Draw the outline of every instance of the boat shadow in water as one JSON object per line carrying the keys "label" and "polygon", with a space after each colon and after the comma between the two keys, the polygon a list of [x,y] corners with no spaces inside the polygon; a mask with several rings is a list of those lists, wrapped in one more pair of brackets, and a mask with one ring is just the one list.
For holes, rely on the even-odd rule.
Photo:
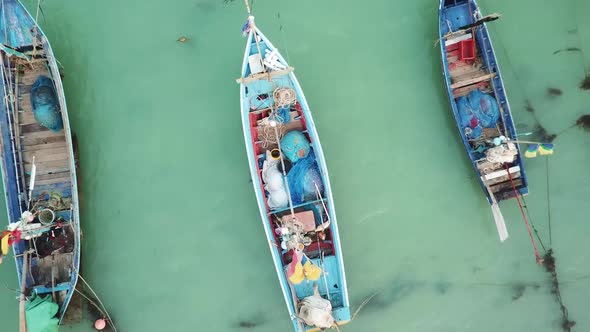
{"label": "boat shadow in water", "polygon": [[370,294],[366,294],[362,299],[364,300],[371,298],[362,308],[363,313],[383,311],[395,304],[409,297],[417,291],[423,289],[426,284],[424,281],[416,280],[411,280],[399,278],[395,278],[387,288],[377,289]]}
{"label": "boat shadow in water", "polygon": [[246,329],[254,329],[266,323],[266,319],[262,313],[258,313],[247,319],[239,320],[238,322],[234,322],[232,325],[233,328]]}

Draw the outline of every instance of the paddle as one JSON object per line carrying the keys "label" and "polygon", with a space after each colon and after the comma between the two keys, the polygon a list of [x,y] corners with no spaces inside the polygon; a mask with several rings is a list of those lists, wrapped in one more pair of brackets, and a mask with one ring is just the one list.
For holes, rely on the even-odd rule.
{"label": "paddle", "polygon": [[19,332],[27,332],[26,319],[25,308],[26,310],[26,295],[25,297],[26,284],[28,269],[28,262],[29,258],[28,255],[28,251],[25,251],[23,255],[21,274],[21,286],[19,302]]}
{"label": "paddle", "polygon": [[491,208],[494,219],[497,229],[499,237],[501,242],[503,242],[508,238],[508,234],[507,229],[504,218],[499,207],[499,205],[491,189],[487,183],[482,179],[483,182],[489,194],[492,201]]}
{"label": "paddle", "polygon": [[491,22],[496,20],[500,18],[500,14],[495,13],[486,16],[480,19],[473,23],[463,26],[459,27],[458,31],[462,30],[466,30],[483,24],[487,22]]}

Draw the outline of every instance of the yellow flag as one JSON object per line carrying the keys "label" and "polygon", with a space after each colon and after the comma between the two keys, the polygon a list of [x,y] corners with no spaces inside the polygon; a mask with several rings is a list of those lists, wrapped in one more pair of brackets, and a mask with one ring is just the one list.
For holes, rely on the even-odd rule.
{"label": "yellow flag", "polygon": [[320,267],[319,267],[310,260],[308,260],[303,267],[303,271],[307,279],[314,281],[319,279],[322,271]]}
{"label": "yellow flag", "polygon": [[8,234],[7,234],[0,240],[1,242],[1,249],[2,255],[4,255],[8,254],[9,248],[9,243],[8,245],[10,235]]}

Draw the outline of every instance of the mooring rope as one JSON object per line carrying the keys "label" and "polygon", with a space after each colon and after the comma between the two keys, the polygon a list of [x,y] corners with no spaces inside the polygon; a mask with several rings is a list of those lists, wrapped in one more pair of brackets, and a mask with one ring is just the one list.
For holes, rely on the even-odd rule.
{"label": "mooring rope", "polygon": [[540,255],[533,237],[529,223],[524,211],[522,203],[521,203],[519,195],[514,183],[511,173],[510,173],[508,165],[505,165],[505,166],[507,172],[513,189],[524,221],[529,235],[531,240],[535,255],[537,264],[542,264],[542,259]]}
{"label": "mooring rope", "polygon": [[549,165],[549,158],[546,158],[546,189],[547,211],[548,224],[549,238],[549,248],[552,248],[552,237],[551,216],[551,209],[550,196]]}
{"label": "mooring rope", "polygon": [[537,239],[544,252],[548,251],[547,250],[543,243],[538,231],[534,224],[529,212],[528,205],[526,201],[524,196],[520,193],[520,199],[522,200],[524,209],[525,209],[528,219]]}
{"label": "mooring rope", "polygon": [[546,173],[547,177],[546,181],[547,185],[547,194],[546,198],[547,206],[548,228],[550,241],[548,249],[546,249],[530,216],[524,196],[520,195],[520,198],[523,200],[525,209],[529,220],[539,242],[545,253],[541,261],[546,270],[551,275],[551,293],[554,294],[555,298],[559,305],[562,316],[561,323],[561,327],[564,331],[569,332],[576,323],[575,321],[569,319],[569,313],[563,301],[560,291],[560,283],[558,279],[556,268],[556,261],[552,245],[551,211],[549,177],[549,162],[547,157],[546,162]]}

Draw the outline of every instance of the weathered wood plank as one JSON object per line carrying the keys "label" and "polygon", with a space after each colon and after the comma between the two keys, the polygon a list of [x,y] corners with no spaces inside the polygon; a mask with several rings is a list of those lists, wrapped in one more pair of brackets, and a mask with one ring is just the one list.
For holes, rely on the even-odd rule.
{"label": "weathered wood plank", "polygon": [[23,152],[39,151],[41,150],[48,149],[63,148],[67,149],[66,143],[64,137],[64,140],[56,142],[43,144],[34,145],[26,146],[23,148]]}
{"label": "weathered wood plank", "polygon": [[485,82],[481,82],[453,90],[453,94],[455,98],[469,94],[472,90],[482,90],[480,91],[485,92],[488,90],[489,86],[489,82],[487,81]]}
{"label": "weathered wood plank", "polygon": [[59,133],[54,133],[50,131],[42,133],[47,133],[52,135],[45,135],[41,137],[31,137],[31,134],[21,138],[22,143],[24,147],[30,146],[34,146],[54,143],[59,142],[65,142],[66,138],[63,132]]}
{"label": "weathered wood plank", "polygon": [[19,106],[19,122],[21,125],[25,125],[37,123],[37,121],[34,116],[34,113],[29,110],[25,110]]}
{"label": "weathered wood plank", "polygon": [[487,74],[467,80],[461,81],[451,84],[451,89],[459,88],[462,87],[491,79],[497,74],[493,73],[490,73],[492,74]]}
{"label": "weathered wood plank", "polygon": [[44,131],[28,133],[26,135],[21,135],[21,138],[27,139],[30,138],[46,138],[51,137],[64,136],[64,132],[62,131],[58,132],[55,132],[48,130]]}
{"label": "weathered wood plank", "polygon": [[[502,182],[491,186],[492,192],[496,193],[500,191],[507,190],[508,190],[513,187],[511,183],[508,179],[508,181]],[[514,182],[515,187],[517,187],[522,186],[523,182],[522,179],[518,178],[513,180]]]}
{"label": "weathered wood plank", "polygon": [[454,63],[449,66],[450,68],[449,72],[452,78],[456,77],[469,73],[482,71],[481,68],[482,67],[481,63],[468,64],[464,62],[458,62]]}
{"label": "weathered wood plank", "polygon": [[65,147],[59,147],[61,148],[44,149],[44,150],[24,152],[23,157],[26,162],[32,162],[34,156],[35,158],[35,162],[53,161],[60,160],[68,159],[69,153]]}
{"label": "weathered wood plank", "polygon": [[[55,161],[39,163],[36,162],[37,168],[35,173],[39,175],[66,172],[70,170],[69,164],[69,160],[61,160],[59,161]],[[25,172],[30,175],[32,164],[27,164],[29,165],[25,165]]]}
{"label": "weathered wood plank", "polygon": [[287,67],[286,69],[282,70],[276,70],[268,72],[255,74],[244,78],[240,78],[236,79],[237,84],[238,83],[246,84],[259,80],[268,79],[274,77],[288,74],[294,70],[294,68],[292,67]]}
{"label": "weathered wood plank", "polygon": [[32,113],[32,106],[31,101],[29,97],[25,97],[27,98],[19,98],[18,107],[19,105],[19,110],[30,112]]}
{"label": "weathered wood plank", "polygon": [[27,94],[29,94],[31,90],[32,86],[33,85],[23,84],[19,84],[20,95]]}
{"label": "weathered wood plank", "polygon": [[37,132],[49,131],[49,129],[37,123],[31,123],[33,124],[29,124],[21,125],[21,134],[24,136],[26,136],[26,134]]}
{"label": "weathered wood plank", "polygon": [[[60,183],[69,183],[71,179],[69,175],[64,177],[64,176],[57,178],[42,180],[35,179],[35,186],[40,185],[44,185]],[[27,190],[29,189],[28,186],[29,182],[29,178],[27,175],[26,180],[27,186]]]}
{"label": "weathered wood plank", "polygon": [[36,65],[34,69],[32,70],[29,68],[25,69],[25,70],[24,74],[19,76],[19,80],[22,84],[27,85],[32,85],[37,79],[40,75],[49,76],[49,72],[45,66],[41,65],[42,66]]}
{"label": "weathered wood plank", "polygon": [[70,172],[68,171],[64,171],[66,172],[59,172],[48,174],[37,174],[36,177],[36,181],[46,180],[64,178],[69,178],[70,176]]}

